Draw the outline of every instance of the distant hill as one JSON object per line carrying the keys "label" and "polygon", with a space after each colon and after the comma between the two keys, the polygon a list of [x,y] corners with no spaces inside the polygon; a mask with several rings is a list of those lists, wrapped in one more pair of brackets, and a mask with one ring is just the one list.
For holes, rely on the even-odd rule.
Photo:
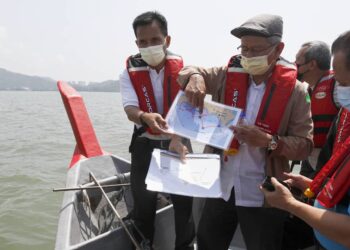
{"label": "distant hill", "polygon": [[[0,90],[33,91],[57,91],[57,87],[56,83],[57,81],[47,77],[33,76],[26,75],[9,71],[5,69],[0,68]],[[81,82],[83,81],[75,82],[67,82],[78,91],[106,92],[119,92],[119,82],[114,80],[108,80],[101,82]]]}

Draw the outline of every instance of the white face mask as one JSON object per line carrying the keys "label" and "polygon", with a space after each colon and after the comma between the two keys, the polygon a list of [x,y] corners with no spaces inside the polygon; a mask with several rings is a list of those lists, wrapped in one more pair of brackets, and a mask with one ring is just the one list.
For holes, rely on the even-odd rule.
{"label": "white face mask", "polygon": [[337,81],[336,85],[335,90],[336,97],[335,97],[337,101],[341,106],[345,108],[349,111],[350,111],[350,86],[341,86]]}
{"label": "white face mask", "polygon": [[164,45],[162,44],[160,45],[152,46],[144,48],[139,48],[139,51],[143,60],[149,65],[154,67],[158,65],[164,60],[165,56]]}

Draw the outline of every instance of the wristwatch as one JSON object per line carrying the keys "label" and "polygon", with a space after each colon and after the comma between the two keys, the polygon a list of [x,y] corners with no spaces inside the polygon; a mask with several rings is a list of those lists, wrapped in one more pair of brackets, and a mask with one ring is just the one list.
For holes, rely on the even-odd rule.
{"label": "wristwatch", "polygon": [[273,135],[268,145],[268,150],[272,151],[277,149],[278,145],[278,141],[279,139],[278,135],[274,135],[274,137]]}

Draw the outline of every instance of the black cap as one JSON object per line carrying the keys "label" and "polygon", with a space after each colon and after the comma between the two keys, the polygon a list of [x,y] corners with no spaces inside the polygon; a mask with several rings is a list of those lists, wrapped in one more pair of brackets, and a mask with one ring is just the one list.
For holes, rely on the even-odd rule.
{"label": "black cap", "polygon": [[237,37],[237,38],[241,38],[242,36],[249,35],[267,37],[275,36],[282,37],[283,31],[283,21],[281,16],[275,15],[266,14],[262,14],[249,19],[244,23],[240,26],[236,28],[231,31],[231,34]]}

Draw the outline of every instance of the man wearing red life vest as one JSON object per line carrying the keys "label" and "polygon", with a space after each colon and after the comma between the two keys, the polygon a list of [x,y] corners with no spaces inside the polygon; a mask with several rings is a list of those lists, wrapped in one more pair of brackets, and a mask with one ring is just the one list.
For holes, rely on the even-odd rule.
{"label": "man wearing red life vest", "polygon": [[336,123],[332,126],[326,143],[319,155],[318,164],[323,163],[322,167],[313,180],[301,175],[285,174],[288,179],[286,182],[293,186],[305,191],[304,194],[310,198],[316,198],[315,202],[313,206],[300,202],[293,198],[289,190],[272,178],[272,182],[275,188],[275,192],[270,192],[262,188],[268,203],[275,207],[283,209],[299,217],[313,227],[315,232],[316,237],[323,247],[327,249],[338,250],[350,249],[350,140],[350,30],[337,37],[332,46],[334,76],[339,85],[336,88],[336,99],[342,107],[336,119]]}
{"label": "man wearing red life vest", "polygon": [[247,249],[263,249],[267,250],[281,249],[283,226],[287,213],[277,209],[264,207],[264,198],[258,187],[266,175],[275,176],[281,179],[283,171],[289,171],[288,159],[305,159],[311,152],[313,146],[312,137],[312,124],[310,106],[306,85],[296,80],[297,75],[296,66],[279,57],[285,45],[281,42],[283,26],[283,22],[281,16],[271,15],[259,15],[250,19],[230,32],[241,41],[240,47],[241,55],[231,57],[227,66],[210,68],[186,67],[179,73],[179,81],[192,104],[201,108],[205,94],[211,94],[214,101],[244,109],[246,124],[234,128],[236,138],[227,151],[221,152],[216,149],[207,148],[207,152],[215,152],[222,153],[223,161],[220,173],[222,192],[221,198],[207,199],[199,225],[197,237],[199,250],[209,249],[216,250],[227,250],[239,222]]}
{"label": "man wearing red life vest", "polygon": [[[136,226],[143,235],[152,244],[154,232],[154,222],[156,209],[157,193],[146,190],[145,180],[154,148],[168,149],[170,141],[170,135],[165,132],[167,126],[164,118],[179,89],[176,79],[179,71],[183,66],[182,58],[166,50],[170,44],[170,37],[167,30],[167,20],[157,12],[145,12],[134,19],[133,26],[137,44],[140,53],[127,59],[126,68],[120,77],[120,83],[123,106],[129,120],[135,123],[134,133],[129,149],[131,153],[131,185],[134,203],[132,217]],[[194,227],[192,216],[192,198],[175,195],[171,195],[174,207],[176,236],[175,249],[193,249]]]}
{"label": "man wearing red life vest", "polygon": [[297,54],[295,62],[298,68],[298,79],[309,84],[309,90],[311,98],[311,110],[314,127],[314,135],[313,139],[314,143],[314,148],[312,153],[308,158],[308,159],[302,162],[301,174],[311,178],[314,177],[318,155],[326,140],[327,134],[332,123],[339,110],[339,106],[336,102],[334,96],[335,83],[334,74],[330,69],[331,55],[329,47],[327,44],[321,41],[312,41],[303,44]]}
{"label": "man wearing red life vest", "polygon": [[[309,87],[308,89],[311,99],[311,110],[314,127],[313,131],[314,135],[313,139],[314,143],[314,148],[307,160],[302,161],[300,174],[308,177],[312,179],[322,165],[316,169],[317,160],[322,147],[325,144],[327,135],[333,121],[339,110],[339,106],[335,100],[335,87],[336,83],[333,71],[330,70],[331,56],[330,48],[325,42],[319,41],[311,41],[303,44],[296,55],[296,63],[298,70],[298,79],[307,83]],[[297,217],[290,216],[287,220],[285,227],[283,246],[285,249],[302,248],[313,245],[315,241],[312,228],[303,221]]]}

